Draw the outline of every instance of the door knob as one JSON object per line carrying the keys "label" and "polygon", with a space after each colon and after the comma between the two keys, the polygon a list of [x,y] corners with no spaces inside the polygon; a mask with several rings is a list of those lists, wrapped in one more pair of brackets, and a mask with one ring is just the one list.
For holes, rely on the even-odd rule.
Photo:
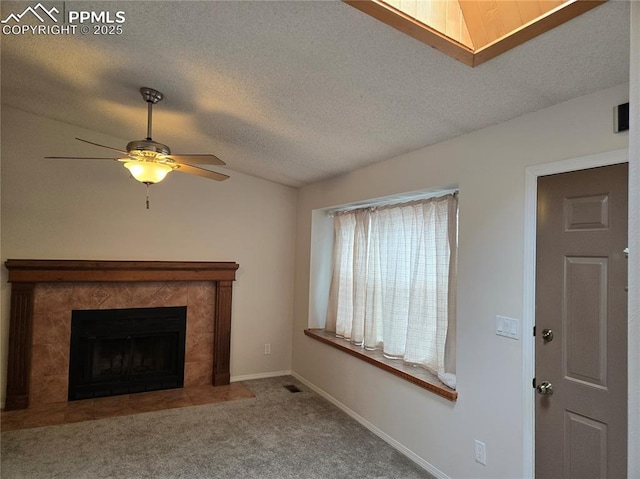
{"label": "door knob", "polygon": [[545,381],[538,385],[536,389],[538,393],[545,396],[549,396],[553,394],[553,388],[552,384],[546,381]]}
{"label": "door knob", "polygon": [[545,342],[548,342],[553,340],[553,331],[550,329],[544,329],[542,332],[542,337]]}

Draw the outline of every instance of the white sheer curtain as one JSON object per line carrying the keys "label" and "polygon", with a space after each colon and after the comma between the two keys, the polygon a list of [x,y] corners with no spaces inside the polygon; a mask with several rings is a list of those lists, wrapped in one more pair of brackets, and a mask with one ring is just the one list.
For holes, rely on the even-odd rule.
{"label": "white sheer curtain", "polygon": [[457,243],[457,195],[451,195],[396,205],[337,213],[334,218],[334,265],[329,302],[326,329],[367,349],[381,349],[386,356],[422,365],[437,374],[455,373],[455,275]]}

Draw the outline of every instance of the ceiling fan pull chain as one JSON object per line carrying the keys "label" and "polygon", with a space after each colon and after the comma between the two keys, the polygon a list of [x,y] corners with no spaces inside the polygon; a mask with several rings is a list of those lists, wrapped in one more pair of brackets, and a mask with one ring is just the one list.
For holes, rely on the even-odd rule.
{"label": "ceiling fan pull chain", "polygon": [[146,185],[147,190],[146,195],[146,209],[149,210],[150,208],[149,193],[149,189],[150,183],[145,183]]}

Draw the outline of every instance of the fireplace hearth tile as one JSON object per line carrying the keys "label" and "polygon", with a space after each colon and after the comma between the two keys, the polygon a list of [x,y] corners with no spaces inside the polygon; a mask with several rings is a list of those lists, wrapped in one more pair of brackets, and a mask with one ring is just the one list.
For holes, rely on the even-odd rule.
{"label": "fireplace hearth tile", "polygon": [[41,417],[29,418],[27,421],[27,427],[37,427],[53,425],[57,425],[62,423],[66,421],[65,415],[62,411],[49,412],[51,413],[42,414]]}
{"label": "fireplace hearth tile", "polygon": [[[215,311],[214,307],[215,303],[215,289],[210,283],[198,282],[193,283],[189,286],[187,303],[189,306],[189,327],[192,327],[192,330],[198,332],[205,332],[214,333],[214,319]],[[193,320],[193,325],[190,324]]]}
{"label": "fireplace hearth tile", "polygon": [[97,303],[95,304],[100,305],[110,297],[110,295],[101,284],[94,291],[93,296],[93,300]]}
{"label": "fireplace hearth tile", "polygon": [[64,415],[64,422],[67,423],[82,422],[84,421],[96,419],[94,412],[89,408],[69,408]]}
{"label": "fireplace hearth tile", "polygon": [[60,424],[64,423],[64,418],[66,407],[66,403],[57,402],[59,403],[42,405],[31,409],[27,409],[4,412],[1,415],[1,427],[2,431],[21,429]]}
{"label": "fireplace hearth tile", "polygon": [[58,376],[68,374],[69,362],[69,355],[70,353],[68,344],[60,343],[52,343],[50,344],[34,344],[32,348],[32,378],[41,378],[47,376]]}
{"label": "fireplace hearth tile", "polygon": [[[187,333],[186,338],[185,362],[211,362],[213,357],[213,343],[214,337],[213,333],[193,333],[191,334]],[[190,328],[188,324],[187,329]]]}
{"label": "fireplace hearth tile", "polygon": [[243,383],[233,383],[229,385],[214,387],[210,385],[197,387],[158,391],[68,402],[61,402],[36,406],[27,409],[2,412],[0,424],[2,431],[23,429],[114,417],[174,408],[196,406],[212,403],[251,398],[256,397]]}
{"label": "fireplace hearth tile", "polygon": [[209,298],[210,298],[213,293],[214,295],[215,287],[208,282],[202,282],[194,281],[189,284],[188,293],[188,301],[191,303],[206,303]]}
{"label": "fireplace hearth tile", "polygon": [[130,399],[129,403],[130,407],[133,412],[148,412],[166,409],[189,406],[193,405],[184,389],[173,389],[130,395]]}
{"label": "fireplace hearth tile", "polygon": [[162,283],[128,283],[124,282],[106,285],[112,292],[111,298],[102,305],[102,309],[116,309],[136,307],[158,307],[163,305],[153,299],[154,292],[159,288]]}
{"label": "fireplace hearth tile", "polygon": [[167,299],[166,306],[183,305],[188,304],[188,295],[189,285],[184,283],[179,282],[169,283],[174,286],[172,286],[172,295]]}
{"label": "fireplace hearth tile", "polygon": [[69,287],[72,289],[72,300],[66,305],[70,309],[97,309],[109,298],[104,296],[109,295],[109,293],[105,287],[100,283],[75,283]]}
{"label": "fireplace hearth tile", "polygon": [[154,297],[155,300],[160,302],[163,304],[168,305],[173,297],[179,295],[180,293],[175,283],[164,283],[156,291]]}
{"label": "fireplace hearth tile", "polygon": [[66,401],[68,392],[68,373],[60,375],[46,376],[37,378],[37,381],[32,382],[31,386],[30,405],[41,405]]}
{"label": "fireplace hearth tile", "polygon": [[35,288],[36,292],[34,300],[34,308],[36,312],[40,312],[45,311],[55,313],[61,313],[68,310],[68,305],[72,302],[73,290],[67,283],[38,283]]}
{"label": "fireplace hearth tile", "polygon": [[93,419],[100,419],[112,417],[122,416],[134,414],[137,412],[132,409],[129,403],[125,404],[120,404],[116,406],[103,406],[96,408],[93,412]]}
{"label": "fireplace hearth tile", "polygon": [[205,361],[201,362],[185,362],[184,386],[188,387],[210,385],[212,376],[213,368],[211,361]]}
{"label": "fireplace hearth tile", "polygon": [[73,401],[68,403],[68,409],[78,408],[79,409],[91,409],[95,411],[100,411],[101,415],[112,413],[116,414],[119,411],[125,409],[130,410],[129,402],[124,400],[129,398],[129,393],[124,395],[121,395],[97,398]]}
{"label": "fireplace hearth tile", "polygon": [[69,315],[68,307],[65,311],[52,311],[40,312],[35,318],[33,326],[33,344],[66,343],[69,339],[71,330],[70,323],[68,319]]}
{"label": "fireplace hearth tile", "polygon": [[188,313],[187,334],[213,333],[213,329],[209,327],[208,323],[212,322],[211,318],[206,317],[206,313],[202,310],[204,309],[194,305],[188,304]]}
{"label": "fireplace hearth tile", "polygon": [[186,389],[187,394],[194,405],[208,404],[215,402],[220,402],[256,397],[250,390],[240,383],[232,383],[228,386],[218,387],[204,386],[194,387]]}
{"label": "fireplace hearth tile", "polygon": [[98,419],[134,414],[130,404],[130,394],[122,395],[68,402],[66,409],[67,422],[77,422],[85,420]]}

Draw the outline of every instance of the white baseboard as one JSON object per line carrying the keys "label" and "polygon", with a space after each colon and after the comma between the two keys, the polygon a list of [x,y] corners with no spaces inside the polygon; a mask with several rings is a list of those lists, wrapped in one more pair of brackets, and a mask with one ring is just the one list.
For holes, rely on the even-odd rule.
{"label": "white baseboard", "polygon": [[333,397],[295,372],[291,371],[290,374],[315,392],[329,401],[383,440],[424,469],[439,479],[451,479],[446,474],[419,456],[399,442],[362,417]]}
{"label": "white baseboard", "polygon": [[291,375],[292,374],[291,370],[286,370],[284,371],[280,371],[264,373],[252,374],[247,375],[233,376],[230,378],[230,382],[248,381],[249,380],[270,378],[275,377]]}

